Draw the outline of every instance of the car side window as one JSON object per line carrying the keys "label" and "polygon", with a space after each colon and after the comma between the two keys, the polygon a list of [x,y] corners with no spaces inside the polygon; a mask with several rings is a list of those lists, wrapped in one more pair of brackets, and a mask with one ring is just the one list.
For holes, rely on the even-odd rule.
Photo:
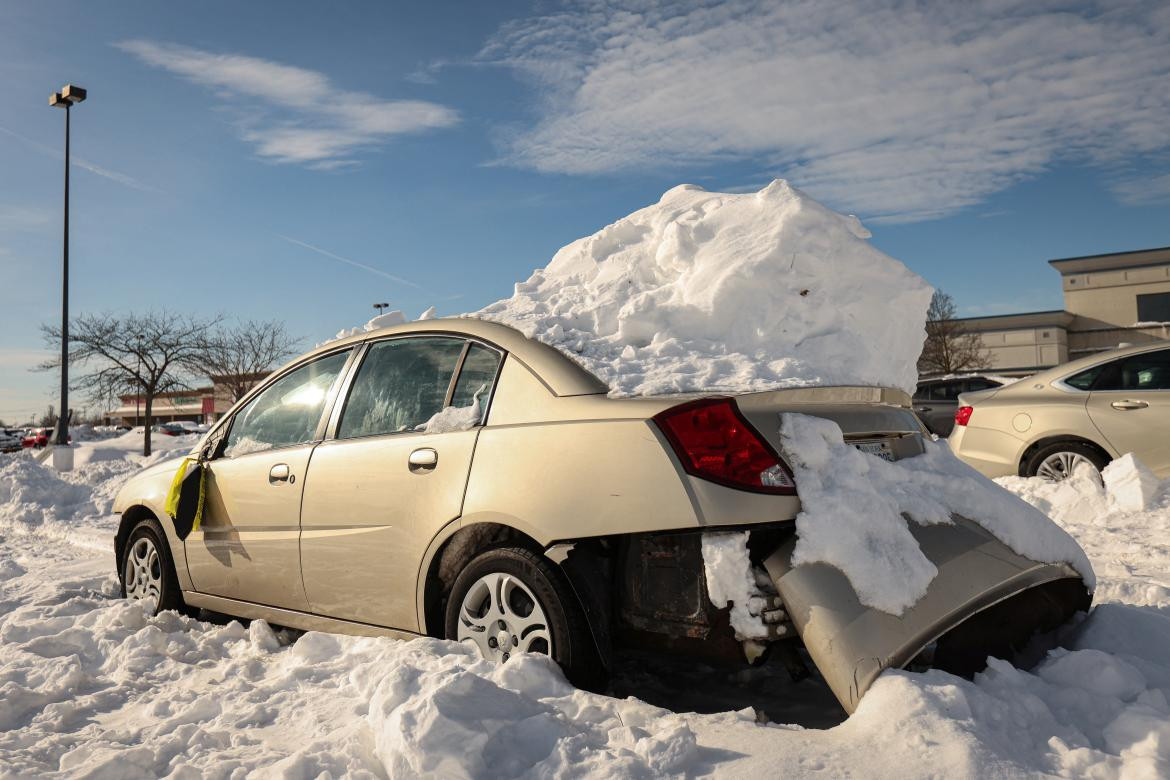
{"label": "car side window", "polygon": [[451,401],[451,407],[469,407],[478,397],[482,408],[493,385],[500,363],[500,354],[496,351],[478,344],[472,343],[461,368]]}
{"label": "car side window", "polygon": [[1063,383],[1078,390],[1087,391],[1094,388],[1094,384],[1104,371],[1106,365],[1102,364],[1090,368],[1064,379]]}
{"label": "car side window", "polygon": [[337,433],[339,439],[412,431],[423,425],[434,415],[443,409],[450,382],[465,342],[461,339],[438,337],[421,337],[389,340],[375,343],[371,345],[357,373],[344,408]]}
{"label": "car side window", "polygon": [[946,382],[936,386],[932,395],[932,400],[943,401],[955,401],[962,390],[962,382]]}
{"label": "car side window", "polygon": [[976,392],[997,387],[997,384],[988,380],[980,378],[976,378],[968,381],[968,388],[963,392]]}
{"label": "car side window", "polygon": [[1170,390],[1170,349],[1131,356],[1121,361],[1119,383],[1121,390]]}
{"label": "car side window", "polygon": [[226,440],[224,454],[228,457],[313,441],[330,389],[345,365],[349,352],[344,351],[321,358],[294,370],[277,380],[253,399],[236,414]]}

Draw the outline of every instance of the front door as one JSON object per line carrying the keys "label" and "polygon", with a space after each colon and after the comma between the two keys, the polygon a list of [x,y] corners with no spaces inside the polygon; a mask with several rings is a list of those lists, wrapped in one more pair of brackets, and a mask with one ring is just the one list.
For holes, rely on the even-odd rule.
{"label": "front door", "polygon": [[307,610],[308,606],[300,576],[299,553],[299,517],[304,480],[311,456],[323,429],[322,415],[350,353],[342,350],[291,370],[263,390],[233,416],[220,456],[209,462],[202,526],[185,539],[186,557],[194,588],[199,592],[289,609]]}
{"label": "front door", "polygon": [[1170,349],[1129,355],[1108,365],[1093,385],[1087,407],[1090,419],[1118,454],[1132,453],[1160,477],[1170,476]]}
{"label": "front door", "polygon": [[[418,631],[416,596],[421,560],[430,542],[442,527],[460,515],[480,420],[499,364],[498,352],[472,343],[463,357],[464,340],[444,337],[397,338],[371,344],[355,376],[336,425],[336,436],[322,443],[313,454],[303,500],[301,554],[304,583],[313,613],[409,631]],[[450,406],[456,423],[444,425],[434,416]],[[457,382],[451,379],[460,365]]]}

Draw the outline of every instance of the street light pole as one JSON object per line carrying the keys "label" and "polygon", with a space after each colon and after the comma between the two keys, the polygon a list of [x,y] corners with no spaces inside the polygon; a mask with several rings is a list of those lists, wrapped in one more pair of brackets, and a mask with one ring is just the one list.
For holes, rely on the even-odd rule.
{"label": "street light pole", "polygon": [[62,318],[61,339],[61,403],[54,446],[62,450],[60,455],[54,454],[54,463],[60,471],[72,470],[72,451],[68,450],[69,442],[68,426],[69,422],[68,385],[68,337],[69,249],[69,189],[70,167],[70,107],[86,99],[86,89],[67,84],[61,91],[53,93],[49,100],[50,106],[63,107],[66,111],[65,134],[65,150],[63,242]]}
{"label": "street light pole", "polygon": [[390,305],[387,301],[382,303],[376,303],[372,306],[377,310],[380,316]]}

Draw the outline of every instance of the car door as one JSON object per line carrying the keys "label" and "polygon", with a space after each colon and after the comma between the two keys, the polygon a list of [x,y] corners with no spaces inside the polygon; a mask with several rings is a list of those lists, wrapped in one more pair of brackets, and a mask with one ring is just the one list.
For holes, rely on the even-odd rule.
{"label": "car door", "polygon": [[308,605],[301,579],[299,555],[299,520],[303,485],[312,452],[324,430],[323,412],[336,392],[351,350],[344,350],[316,359],[285,373],[234,414],[217,457],[207,464],[203,518],[199,529],[192,532],[185,541],[186,559],[194,587],[199,592],[288,609],[307,610]]}
{"label": "car door", "polygon": [[1087,406],[1090,419],[1112,447],[1120,454],[1132,452],[1160,477],[1170,476],[1170,349],[1130,355],[1107,364],[1092,386]]}
{"label": "car door", "polygon": [[459,516],[479,427],[427,432],[427,421],[449,406],[486,408],[501,358],[499,351],[464,339],[440,336],[399,337],[369,344],[330,425],[331,434],[314,452],[305,489],[301,519],[301,564],[306,592],[313,613],[417,632],[416,588],[422,556],[439,529]]}

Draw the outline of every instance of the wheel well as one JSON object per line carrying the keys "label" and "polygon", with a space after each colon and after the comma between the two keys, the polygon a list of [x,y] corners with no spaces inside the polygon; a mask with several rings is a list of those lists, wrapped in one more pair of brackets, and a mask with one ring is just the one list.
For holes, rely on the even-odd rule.
{"label": "wheel well", "polygon": [[1036,452],[1043,448],[1053,444],[1067,442],[1082,444],[1089,447],[1097,452],[1108,462],[1114,458],[1101,446],[1093,441],[1076,435],[1059,435],[1042,438],[1028,446],[1022,455],[1018,465],[1018,476],[1027,476],[1025,470],[1028,462]]}
{"label": "wheel well", "polygon": [[502,524],[483,522],[461,528],[445,541],[440,549],[433,557],[426,577],[424,589],[424,634],[443,639],[445,618],[446,600],[455,580],[464,567],[476,556],[486,550],[503,546],[521,546],[543,555],[543,547],[532,538],[517,529]]}
{"label": "wheel well", "polygon": [[151,519],[158,520],[155,514],[149,509],[141,505],[135,505],[130,507],[122,514],[118,530],[115,536],[115,560],[117,569],[120,573],[126,543],[129,536],[134,527],[143,519]]}

